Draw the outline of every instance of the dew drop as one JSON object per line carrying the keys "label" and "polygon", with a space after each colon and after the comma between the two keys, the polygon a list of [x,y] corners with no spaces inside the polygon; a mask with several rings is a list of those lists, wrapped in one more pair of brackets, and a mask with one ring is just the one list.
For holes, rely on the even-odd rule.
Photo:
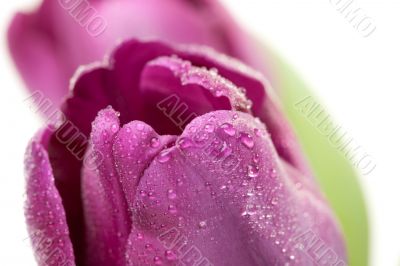
{"label": "dew drop", "polygon": [[254,128],[254,134],[259,137],[262,135],[261,132],[261,130],[257,128]]}
{"label": "dew drop", "polygon": [[216,89],[215,92],[215,96],[217,97],[221,97],[223,94],[223,90],[219,89]]}
{"label": "dew drop", "polygon": [[258,163],[259,161],[259,154],[258,153],[254,153],[253,156],[253,161],[254,163]]}
{"label": "dew drop", "polygon": [[171,200],[176,198],[177,196],[174,190],[173,189],[169,189],[167,192],[167,195],[170,200],[171,198]]}
{"label": "dew drop", "polygon": [[161,257],[157,256],[156,255],[153,259],[155,265],[162,265],[163,263]]}
{"label": "dew drop", "polygon": [[213,75],[217,75],[218,73],[218,69],[214,68],[212,68],[208,71]]}
{"label": "dew drop", "polygon": [[178,213],[177,212],[177,210],[175,206],[173,205],[169,205],[168,207],[168,211],[172,214]]}
{"label": "dew drop", "polygon": [[239,138],[242,144],[248,148],[251,149],[254,147],[254,141],[253,139],[249,134],[245,133],[241,132],[243,133],[240,133],[240,137]]}
{"label": "dew drop", "polygon": [[170,250],[166,250],[164,254],[165,254],[166,259],[170,261],[174,261],[178,258],[177,257],[174,252]]}
{"label": "dew drop", "polygon": [[168,162],[171,158],[170,152],[168,151],[162,151],[158,156],[158,158],[157,158],[160,163],[164,163]]}
{"label": "dew drop", "polygon": [[250,164],[252,165],[248,165],[247,168],[247,176],[251,178],[257,177],[259,173],[259,168],[257,166]]}
{"label": "dew drop", "polygon": [[220,128],[228,135],[230,136],[234,136],[236,134],[236,130],[232,124],[228,123],[223,123],[225,124],[222,124]]}
{"label": "dew drop", "polygon": [[198,225],[200,229],[202,229],[206,228],[207,224],[207,222],[205,221],[200,221]]}
{"label": "dew drop", "polygon": [[189,148],[193,146],[193,141],[192,143],[191,139],[184,137],[183,137],[179,139],[177,143],[180,148],[184,150]]}
{"label": "dew drop", "polygon": [[155,194],[152,192],[148,192],[147,196],[151,199],[155,199]]}
{"label": "dew drop", "polygon": [[140,131],[142,131],[144,128],[144,124],[143,123],[139,123],[136,125],[136,129]]}
{"label": "dew drop", "polygon": [[142,240],[143,239],[143,235],[141,233],[137,233],[137,235],[136,236],[138,240]]}
{"label": "dew drop", "polygon": [[115,133],[118,131],[118,126],[116,124],[112,124],[111,129],[112,132]]}
{"label": "dew drop", "polygon": [[159,139],[155,137],[153,137],[152,139],[151,137],[150,143],[151,147],[155,148],[159,147],[160,143]]}
{"label": "dew drop", "polygon": [[182,186],[184,183],[182,179],[179,178],[175,181],[177,181],[177,185],[180,186]]}
{"label": "dew drop", "polygon": [[277,205],[278,203],[278,199],[275,197],[273,197],[271,201],[272,206],[273,205]]}
{"label": "dew drop", "polygon": [[214,132],[214,125],[210,124],[206,124],[204,130],[205,128],[205,131],[210,133]]}

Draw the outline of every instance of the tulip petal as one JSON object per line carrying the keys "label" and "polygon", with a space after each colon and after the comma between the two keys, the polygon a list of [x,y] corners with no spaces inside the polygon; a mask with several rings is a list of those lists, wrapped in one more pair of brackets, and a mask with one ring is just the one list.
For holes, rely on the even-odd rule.
{"label": "tulip petal", "polygon": [[89,157],[91,153],[101,154],[102,158],[96,166],[83,164],[82,187],[86,228],[87,252],[86,256],[87,260],[87,265],[123,265],[125,246],[130,228],[130,220],[126,201],[119,182],[118,175],[114,167],[114,162],[112,154],[112,148],[115,135],[119,129],[119,122],[117,113],[110,107],[99,112],[98,116],[93,123],[93,127],[90,140],[90,147],[85,154]]}
{"label": "tulip petal", "polygon": [[32,245],[38,265],[42,266],[59,265],[71,266],[75,265],[73,246],[69,237],[69,232],[63,207],[61,198],[54,183],[53,171],[46,151],[47,139],[50,132],[46,130],[39,134],[28,146],[25,157],[25,170],[27,178],[27,196],[25,214]]}
{"label": "tulip petal", "polygon": [[136,195],[138,182],[144,171],[148,166],[157,154],[169,144],[175,141],[176,137],[174,136],[159,136],[151,127],[144,123],[139,121],[133,121],[123,126],[123,127],[116,135],[113,147],[113,153],[116,169],[130,210],[134,208],[134,202]]}
{"label": "tulip petal", "polygon": [[252,110],[255,116],[259,117],[267,126],[275,146],[279,155],[288,162],[300,170],[303,174],[310,175],[311,171],[306,160],[303,155],[303,153],[293,129],[286,118],[274,92],[269,83],[262,74],[239,61],[233,58],[217,52],[213,48],[195,45],[180,45],[178,50],[177,55],[183,59],[190,61],[192,64],[209,68],[217,69],[219,74],[232,82],[239,87],[245,89],[246,95],[253,103]]}
{"label": "tulip petal", "polygon": [[[232,111],[215,111],[194,119],[186,128],[176,145],[161,152],[145,171],[139,182],[138,190],[145,193],[136,193],[135,214],[128,243],[127,258],[132,265],[149,265],[159,260],[166,261],[167,251],[172,251],[180,262],[189,265],[278,265],[289,263],[296,265],[310,265],[314,259],[307,253],[312,253],[308,248],[316,248],[316,243],[304,246],[303,236],[304,232],[309,232],[323,249],[313,250],[317,260],[324,259],[333,264],[340,260],[346,261],[345,249],[339,228],[327,204],[316,188],[312,180],[302,177],[299,171],[279,158],[264,125],[248,114]],[[336,256],[325,257],[322,251],[331,250]]]}
{"label": "tulip petal", "polygon": [[[114,47],[117,40],[135,37],[144,39],[153,38],[173,43],[194,43],[211,46],[220,51],[242,59],[250,63],[255,63],[260,66],[264,65],[263,60],[256,59],[248,50],[254,51],[254,45],[247,36],[226,12],[217,4],[211,2],[204,5],[201,9],[189,4],[185,1],[173,0],[169,1],[147,0],[132,1],[128,0],[110,1],[65,1],[43,0],[41,5],[34,12],[17,14],[13,19],[8,31],[8,42],[12,56],[25,82],[31,91],[39,90],[57,106],[62,102],[64,95],[68,93],[68,80],[76,69],[81,65],[100,60],[103,55]],[[95,34],[90,29],[89,23],[93,20],[101,25],[101,31]]]}
{"label": "tulip petal", "polygon": [[[55,182],[63,201],[71,234],[71,239],[78,253],[84,251],[84,233],[81,191],[81,180],[82,156],[75,156],[75,154],[86,149],[88,136],[91,130],[91,124],[99,111],[109,105],[113,106],[116,110],[121,112],[120,120],[124,124],[130,121],[140,119],[142,115],[142,104],[137,90],[141,69],[147,61],[167,53],[172,53],[171,48],[155,42],[151,44],[134,41],[121,44],[121,45],[107,62],[102,65],[97,64],[84,67],[79,71],[71,84],[72,89],[70,97],[64,103],[62,109],[65,121],[55,132],[50,139],[48,150],[50,159],[54,169]],[[83,263],[83,254],[76,254],[76,258],[79,263]],[[68,134],[64,131],[71,132]]]}
{"label": "tulip petal", "polygon": [[[53,47],[51,38],[44,38],[35,31],[35,26],[30,25],[35,21],[35,17],[31,15],[17,14],[14,18],[9,29],[8,36],[10,51],[17,67],[21,74],[24,81],[28,86],[31,91],[40,91],[46,94],[49,99],[57,105],[59,105],[64,95],[69,80],[59,72],[59,62],[60,58],[54,57],[55,47]],[[49,77],[47,79],[39,78],[43,76]]]}
{"label": "tulip petal", "polygon": [[[145,121],[150,121],[157,131],[161,133],[171,132],[179,134],[187,124],[195,117],[214,110],[239,110],[245,112],[250,112],[251,103],[243,92],[231,82],[218,75],[214,69],[209,70],[194,66],[189,62],[176,57],[172,57],[162,56],[147,63],[142,72],[140,87],[142,94],[142,99],[147,103],[145,107],[147,115]],[[159,119],[163,117],[166,119]]]}
{"label": "tulip petal", "polygon": [[[262,82],[247,76],[241,71],[237,71],[238,67],[228,68],[227,64],[214,64],[210,56],[200,52],[190,52],[158,42],[142,42],[134,40],[123,42],[104,63],[93,65],[83,68],[76,76],[72,83],[71,95],[65,102],[62,110],[65,116],[65,123],[51,136],[48,149],[50,161],[54,169],[55,182],[63,201],[64,206],[71,235],[71,239],[78,252],[84,251],[83,242],[84,229],[81,202],[81,174],[82,158],[77,158],[71,146],[76,147],[78,151],[85,150],[88,136],[90,132],[90,124],[95,118],[97,113],[108,105],[112,105],[114,109],[122,113],[120,118],[122,125],[134,120],[140,120],[152,125],[159,133],[165,133],[157,127],[157,122],[167,126],[173,123],[158,122],[169,118],[160,112],[161,117],[155,122],[145,113],[150,104],[143,101],[143,92],[140,88],[141,84],[151,84],[149,80],[142,80],[142,71],[150,67],[147,63],[160,57],[177,55],[181,57],[185,56],[194,60],[193,66],[197,66],[197,62],[210,62],[205,66],[215,67],[223,77],[226,76],[233,79],[235,85],[241,86],[240,80],[249,85],[253,84],[255,89],[258,85],[258,91],[262,90]],[[304,160],[290,128],[272,100],[271,104],[266,107],[260,118],[266,123],[271,134],[279,155],[304,173],[308,172]],[[74,139],[64,139],[58,133],[69,126],[82,137]],[[211,94],[207,96],[207,101],[201,102],[205,106],[198,115],[211,110],[209,106],[217,101]],[[171,77],[162,72],[159,79],[155,79],[153,85],[162,78]],[[82,255],[75,254],[77,261],[81,262]],[[165,86],[174,89],[168,82]],[[223,102],[219,107],[225,109]],[[236,72],[238,77],[234,78]],[[251,90],[250,86],[245,88]],[[250,79],[252,83],[247,83]],[[230,73],[229,77],[226,73]]]}

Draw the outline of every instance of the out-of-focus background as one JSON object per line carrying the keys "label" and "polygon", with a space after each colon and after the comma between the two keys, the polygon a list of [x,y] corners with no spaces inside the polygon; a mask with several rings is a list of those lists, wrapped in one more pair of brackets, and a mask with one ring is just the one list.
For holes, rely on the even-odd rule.
{"label": "out-of-focus background", "polygon": [[[369,16],[377,29],[367,37],[360,30],[356,30],[334,6],[339,0],[252,0],[242,1],[222,0],[226,6],[250,32],[274,49],[293,66],[325,104],[334,116],[336,121],[373,157],[377,167],[371,174],[359,177],[366,194],[371,226],[371,265],[383,266],[400,265],[400,170],[400,125],[400,92],[400,39],[399,35],[400,17],[400,2],[393,0],[358,0],[353,3]],[[23,164],[23,154],[27,141],[41,124],[39,117],[31,111],[24,101],[28,95],[9,57],[5,40],[5,32],[12,15],[18,10],[25,10],[38,4],[37,0],[3,1],[0,5],[0,42],[1,52],[0,71],[1,75],[0,106],[1,125],[0,138],[0,212],[0,265],[35,265],[26,232],[23,214],[24,185]]]}

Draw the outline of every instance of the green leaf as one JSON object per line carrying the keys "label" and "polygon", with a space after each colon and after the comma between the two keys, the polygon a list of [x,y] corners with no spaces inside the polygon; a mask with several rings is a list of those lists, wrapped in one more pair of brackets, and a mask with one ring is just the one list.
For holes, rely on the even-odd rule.
{"label": "green leaf", "polygon": [[308,87],[288,64],[283,61],[277,54],[269,49],[267,62],[271,66],[273,66],[272,73],[273,78],[272,85],[278,92],[283,103],[284,110],[292,123],[316,176],[325,194],[341,224],[346,240],[350,266],[368,266],[369,235],[368,222],[366,208],[362,189],[357,175],[350,162],[346,158],[343,151],[337,149],[329,143],[328,137],[321,134],[316,125],[310,122],[306,115],[296,109],[295,104],[308,96],[316,99]]}

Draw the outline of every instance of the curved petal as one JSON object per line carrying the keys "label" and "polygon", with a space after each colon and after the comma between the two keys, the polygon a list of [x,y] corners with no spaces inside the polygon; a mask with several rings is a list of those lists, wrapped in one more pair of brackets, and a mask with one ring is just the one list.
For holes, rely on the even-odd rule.
{"label": "curved petal", "polygon": [[124,257],[126,242],[130,228],[130,221],[127,204],[119,181],[118,175],[115,169],[115,163],[112,154],[112,149],[115,136],[119,129],[119,122],[117,113],[110,108],[100,111],[92,126],[93,127],[89,143],[90,147],[86,153],[86,158],[90,157],[93,153],[101,160],[96,160],[96,164],[83,164],[82,188],[86,229],[86,242],[87,246],[86,261],[87,265],[124,265]]}
{"label": "curved petal", "polygon": [[211,48],[193,45],[190,46],[184,45],[177,48],[177,55],[182,58],[189,61],[194,65],[217,69],[219,74],[232,82],[237,86],[245,90],[247,96],[253,103],[252,110],[255,116],[260,118],[266,124],[271,135],[272,140],[279,155],[288,162],[297,168],[305,175],[312,175],[307,161],[304,157],[303,153],[293,129],[286,118],[279,103],[276,95],[270,84],[261,73],[255,70],[235,59],[217,52]]}
{"label": "curved petal", "polygon": [[138,190],[144,193],[136,193],[135,212],[131,235],[128,242],[127,259],[130,264],[150,265],[156,261],[167,262],[170,255],[184,264],[193,265],[283,265],[287,263],[295,265],[311,265],[314,260],[331,265],[346,260],[345,246],[339,228],[326,203],[311,180],[301,177],[298,170],[287,164],[278,157],[271,140],[264,126],[248,114],[231,111],[216,111],[197,118],[188,125],[176,145],[163,151],[150,165],[140,179]]}
{"label": "curved petal", "polygon": [[27,222],[29,234],[37,262],[40,266],[60,265],[71,266],[75,265],[74,252],[72,244],[69,236],[69,232],[63,207],[61,198],[54,183],[53,171],[47,153],[45,149],[47,145],[48,131],[44,130],[37,135],[28,146],[25,156],[25,169],[27,180],[27,196],[25,214]]}
{"label": "curved petal", "polygon": [[[72,84],[73,89],[69,98],[64,102],[63,111],[67,121],[51,136],[48,149],[50,160],[54,170],[55,182],[62,198],[74,246],[79,246],[83,244],[82,237],[84,233],[81,201],[80,180],[82,161],[71,153],[71,146],[77,147],[81,150],[85,150],[88,136],[90,132],[90,125],[99,111],[109,105],[122,114],[120,118],[122,125],[134,120],[152,121],[146,113],[146,103],[140,100],[143,92],[140,88],[141,82],[152,86],[157,84],[150,79],[153,67],[145,64],[162,56],[185,55],[191,63],[194,59],[193,65],[197,66],[198,58],[202,58],[202,62],[209,62],[210,67],[216,66],[222,77],[226,76],[234,80],[233,83],[238,86],[242,86],[240,80],[247,86],[252,86],[259,91],[263,90],[263,83],[237,70],[241,67],[228,68],[227,64],[219,64],[213,65],[209,55],[200,56],[196,51],[197,57],[191,52],[189,57],[189,52],[158,42],[140,42],[134,39],[121,44],[104,64],[93,65],[85,68],[77,75]],[[271,100],[264,111],[255,114],[266,122],[279,155],[293,165],[303,173],[307,172],[302,155],[290,129],[285,119],[281,114],[278,107],[274,107],[275,103]],[[69,126],[79,133],[79,137],[72,141],[62,141],[58,133]],[[216,104],[214,96],[206,94],[208,102],[203,102],[204,106]],[[204,112],[211,111],[211,108],[204,108]],[[160,74],[159,78],[168,77]],[[217,106],[224,108],[225,104]],[[83,256],[77,256],[78,259]]]}
{"label": "curved petal", "polygon": [[243,92],[231,82],[218,75],[214,69],[209,70],[193,66],[189,61],[185,61],[177,57],[171,57],[163,56],[155,59],[146,64],[142,72],[140,85],[141,99],[147,104],[144,106],[146,115],[145,121],[153,125],[158,132],[163,133],[172,133],[180,134],[185,126],[195,117],[214,110],[239,110],[245,112],[250,112],[251,103]]}
{"label": "curved petal", "polygon": [[117,134],[113,146],[113,154],[115,162],[115,166],[118,173],[120,182],[128,204],[129,209],[134,209],[134,205],[133,205],[137,190],[137,185],[141,176],[150,163],[159,152],[176,139],[176,136],[159,136],[151,127],[144,123],[139,121],[133,121],[123,126],[123,127]]}
{"label": "curved petal", "polygon": [[56,48],[54,47],[52,38],[43,34],[38,33],[41,29],[35,24],[38,19],[35,15],[17,14],[13,19],[9,28],[8,35],[9,48],[14,61],[25,83],[30,91],[41,91],[57,106],[59,106],[68,87],[68,78],[62,71],[72,74],[71,70],[67,70],[59,63],[63,60],[57,54]]}
{"label": "curved petal", "polygon": [[[33,13],[17,14],[11,23],[8,33],[8,42],[12,56],[26,83],[31,91],[41,90],[57,107],[68,90],[68,81],[78,66],[98,60],[115,45],[118,40],[130,38],[155,38],[173,43],[200,44],[213,47],[219,51],[241,59],[248,63],[262,67],[265,63],[258,59],[254,60],[253,52],[255,46],[222,7],[212,1],[199,6],[193,5],[188,1],[174,0],[161,1],[155,0],[146,0],[132,1],[128,0],[106,1],[65,1],[43,0],[41,6]],[[102,23],[102,31],[95,35],[90,29],[90,22],[95,18]]]}

